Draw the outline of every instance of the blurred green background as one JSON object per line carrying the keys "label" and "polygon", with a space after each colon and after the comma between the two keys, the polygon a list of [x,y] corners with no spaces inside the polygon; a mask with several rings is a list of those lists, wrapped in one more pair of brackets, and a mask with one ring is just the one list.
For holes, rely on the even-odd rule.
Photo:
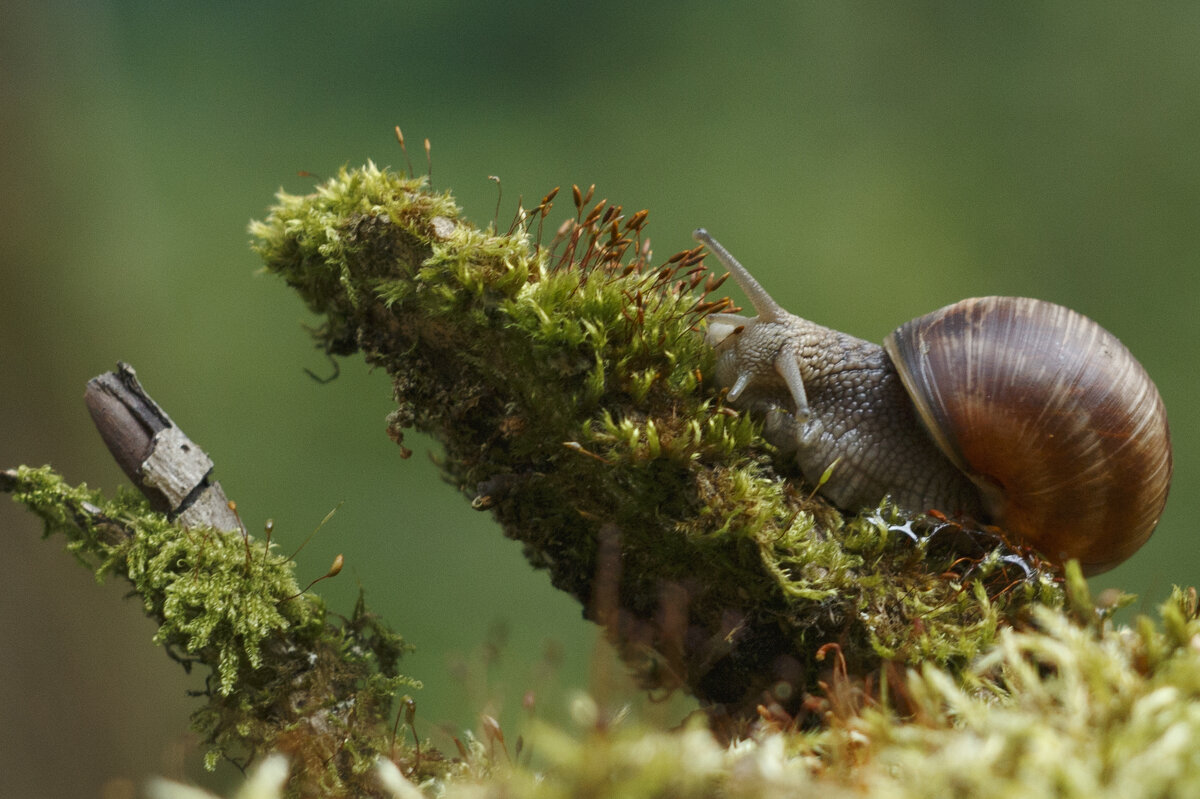
{"label": "blurred green background", "polygon": [[[473,727],[480,709],[497,709],[515,739],[523,694],[532,688],[549,714],[605,660],[577,607],[526,566],[519,549],[437,477],[423,441],[405,462],[383,432],[391,394],[386,377],[348,359],[339,380],[320,386],[302,372],[329,369],[300,326],[311,317],[283,284],[260,274],[244,228],[264,212],[278,186],[299,193],[344,164],[404,164],[391,130],[399,123],[423,172],[422,138],[433,140],[433,184],[452,189],[473,220],[491,219],[500,175],[506,223],[520,194],[534,202],[552,186],[597,183],[597,195],[652,214],[649,231],[660,258],[689,245],[693,227],[709,226],[791,311],[876,341],[898,323],[964,296],[995,293],[1045,297],[1088,313],[1122,338],[1157,380],[1168,405],[1176,448],[1175,488],[1158,533],[1133,560],[1093,582],[1137,592],[1150,610],[1175,583],[1194,584],[1200,562],[1188,519],[1197,514],[1196,340],[1200,339],[1200,4],[1160,4],[570,3],[50,2],[8,8],[0,39],[0,204],[0,466],[52,463],[72,480],[112,490],[122,482],[80,402],[85,380],[126,359],[176,421],[215,458],[220,478],[253,532],[271,517],[285,552],[300,542],[335,505],[345,503],[299,558],[301,579],[319,576],[340,551],[348,568],[319,589],[335,608],[348,611],[358,590],[419,648],[407,668],[428,686],[417,695],[420,732]],[[199,678],[185,675],[149,642],[153,629],[117,582],[98,587],[21,508],[0,502],[4,565],[0,575],[0,796],[124,796],[149,773],[196,776],[199,755],[186,730]]]}

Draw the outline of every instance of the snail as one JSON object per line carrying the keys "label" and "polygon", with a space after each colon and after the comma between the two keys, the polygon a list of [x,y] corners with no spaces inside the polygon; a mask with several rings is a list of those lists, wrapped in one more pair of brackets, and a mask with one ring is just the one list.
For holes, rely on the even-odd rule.
{"label": "snail", "polygon": [[701,228],[694,233],[732,274],[758,313],[752,318],[723,313],[711,314],[705,336],[716,353],[716,379],[734,406],[765,414],[764,436],[795,457],[802,474],[833,504],[849,511],[877,505],[886,495],[898,507],[917,514],[936,509],[949,517],[993,525],[1059,564],[1077,558],[1085,574],[1101,573],[1126,559],[1151,536],[1165,504],[1173,467],[1164,402],[1148,374],[1117,338],[1087,317],[1051,302],[1018,297],[986,297],[963,300],[901,325],[879,345],[810,322],[786,312],[724,247]]}

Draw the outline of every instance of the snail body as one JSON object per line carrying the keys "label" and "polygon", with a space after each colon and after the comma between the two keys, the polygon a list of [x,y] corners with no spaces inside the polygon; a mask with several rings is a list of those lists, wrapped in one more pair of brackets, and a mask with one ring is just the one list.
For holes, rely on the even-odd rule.
{"label": "snail body", "polygon": [[1172,468],[1168,425],[1161,397],[1143,368],[1116,337],[1085,316],[1056,304],[1027,298],[987,297],[964,300],[901,325],[881,346],[802,319],[783,310],[733,256],[703,230],[694,233],[730,271],[757,311],[756,317],[711,314],[705,338],[717,353],[716,379],[733,405],[765,415],[764,435],[775,445],[793,454],[802,473],[814,486],[830,470],[820,492],[835,505],[852,510],[875,505],[887,495],[900,508],[919,513],[934,509],[949,516],[994,524],[1058,563],[1077,558],[1086,574],[1100,573],[1126,559],[1150,537],[1165,505]]}

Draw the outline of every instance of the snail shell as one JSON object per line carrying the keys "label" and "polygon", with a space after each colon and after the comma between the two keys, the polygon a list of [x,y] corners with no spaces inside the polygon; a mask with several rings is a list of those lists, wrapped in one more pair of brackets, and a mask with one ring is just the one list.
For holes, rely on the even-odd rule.
{"label": "snail shell", "polygon": [[1068,308],[1036,299],[1005,297],[967,299],[901,325],[884,343],[925,426],[943,453],[977,485],[991,521],[1055,560],[1078,559],[1086,572],[1098,573],[1126,559],[1151,536],[1165,504],[1172,470],[1169,430],[1162,398],[1145,370],[1117,338],[1090,319]]}
{"label": "snail shell", "polygon": [[794,452],[804,476],[813,483],[832,465],[832,477],[819,489],[833,503],[850,510],[876,504],[885,496],[914,513],[935,509],[954,517],[990,522],[1059,563],[1077,558],[1086,574],[1100,573],[1126,559],[1151,536],[1165,504],[1172,468],[1169,432],[1162,398],[1143,368],[1116,338],[1087,317],[1052,303],[1026,298],[990,297],[965,300],[906,323],[888,336],[883,348],[786,313],[721,245],[702,230],[695,232],[729,269],[758,311],[757,317],[712,314],[706,336],[717,352],[717,381],[727,388],[731,403],[766,414],[765,435],[776,444]]}

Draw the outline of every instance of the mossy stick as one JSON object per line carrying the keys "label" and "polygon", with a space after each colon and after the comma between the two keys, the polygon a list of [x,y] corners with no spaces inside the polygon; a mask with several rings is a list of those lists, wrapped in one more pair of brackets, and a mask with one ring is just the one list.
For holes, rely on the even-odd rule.
{"label": "mossy stick", "polygon": [[[520,209],[507,231],[470,224],[446,193],[432,191],[425,181],[371,165],[343,172],[304,197],[281,193],[268,218],[250,227],[268,271],[282,276],[323,320],[315,335],[319,346],[334,356],[358,352],[392,376],[398,406],[389,419],[389,432],[399,444],[407,427],[429,433],[444,447],[443,475],[479,509],[492,511],[506,534],[523,542],[528,560],[581,602],[588,617],[602,622],[633,670],[650,689],[684,687],[717,713],[752,719],[761,704],[803,715],[806,697],[829,668],[822,655],[836,644],[852,675],[867,679],[886,662],[962,665],[1033,602],[1061,602],[1056,580],[995,542],[966,536],[952,524],[905,517],[885,505],[848,521],[819,500],[763,439],[755,420],[725,406],[711,379],[713,359],[700,334],[710,313],[729,309],[729,301],[711,296],[722,280],[704,269],[700,247],[656,262],[646,237],[646,211],[631,214],[574,187],[574,210],[547,247],[529,233],[541,229],[557,190],[532,209]],[[599,549],[619,551],[620,568],[601,568]],[[596,585],[597,578],[618,580],[612,589]]]}
{"label": "mossy stick", "polygon": [[[47,534],[65,534],[69,550],[101,578],[112,573],[129,580],[147,615],[160,625],[154,637],[185,670],[199,665],[210,670],[203,693],[208,702],[193,715],[193,726],[207,745],[206,766],[224,758],[241,766],[274,749],[289,755],[291,795],[360,796],[375,790],[370,771],[379,756],[395,758],[411,777],[442,773],[446,766],[428,756],[422,759],[392,738],[390,709],[397,693],[420,684],[399,672],[398,663],[409,646],[368,611],[361,597],[349,618],[329,614],[319,598],[298,587],[293,560],[276,554],[270,541],[257,540],[245,531],[218,483],[211,481],[212,459],[185,435],[142,388],[132,368],[122,363],[118,370],[91,380],[85,398],[107,445],[145,497],[124,493],[112,501],[83,486],[71,487],[49,469],[19,468],[0,472],[0,487],[44,519]],[[340,555],[331,572],[340,570]]]}

